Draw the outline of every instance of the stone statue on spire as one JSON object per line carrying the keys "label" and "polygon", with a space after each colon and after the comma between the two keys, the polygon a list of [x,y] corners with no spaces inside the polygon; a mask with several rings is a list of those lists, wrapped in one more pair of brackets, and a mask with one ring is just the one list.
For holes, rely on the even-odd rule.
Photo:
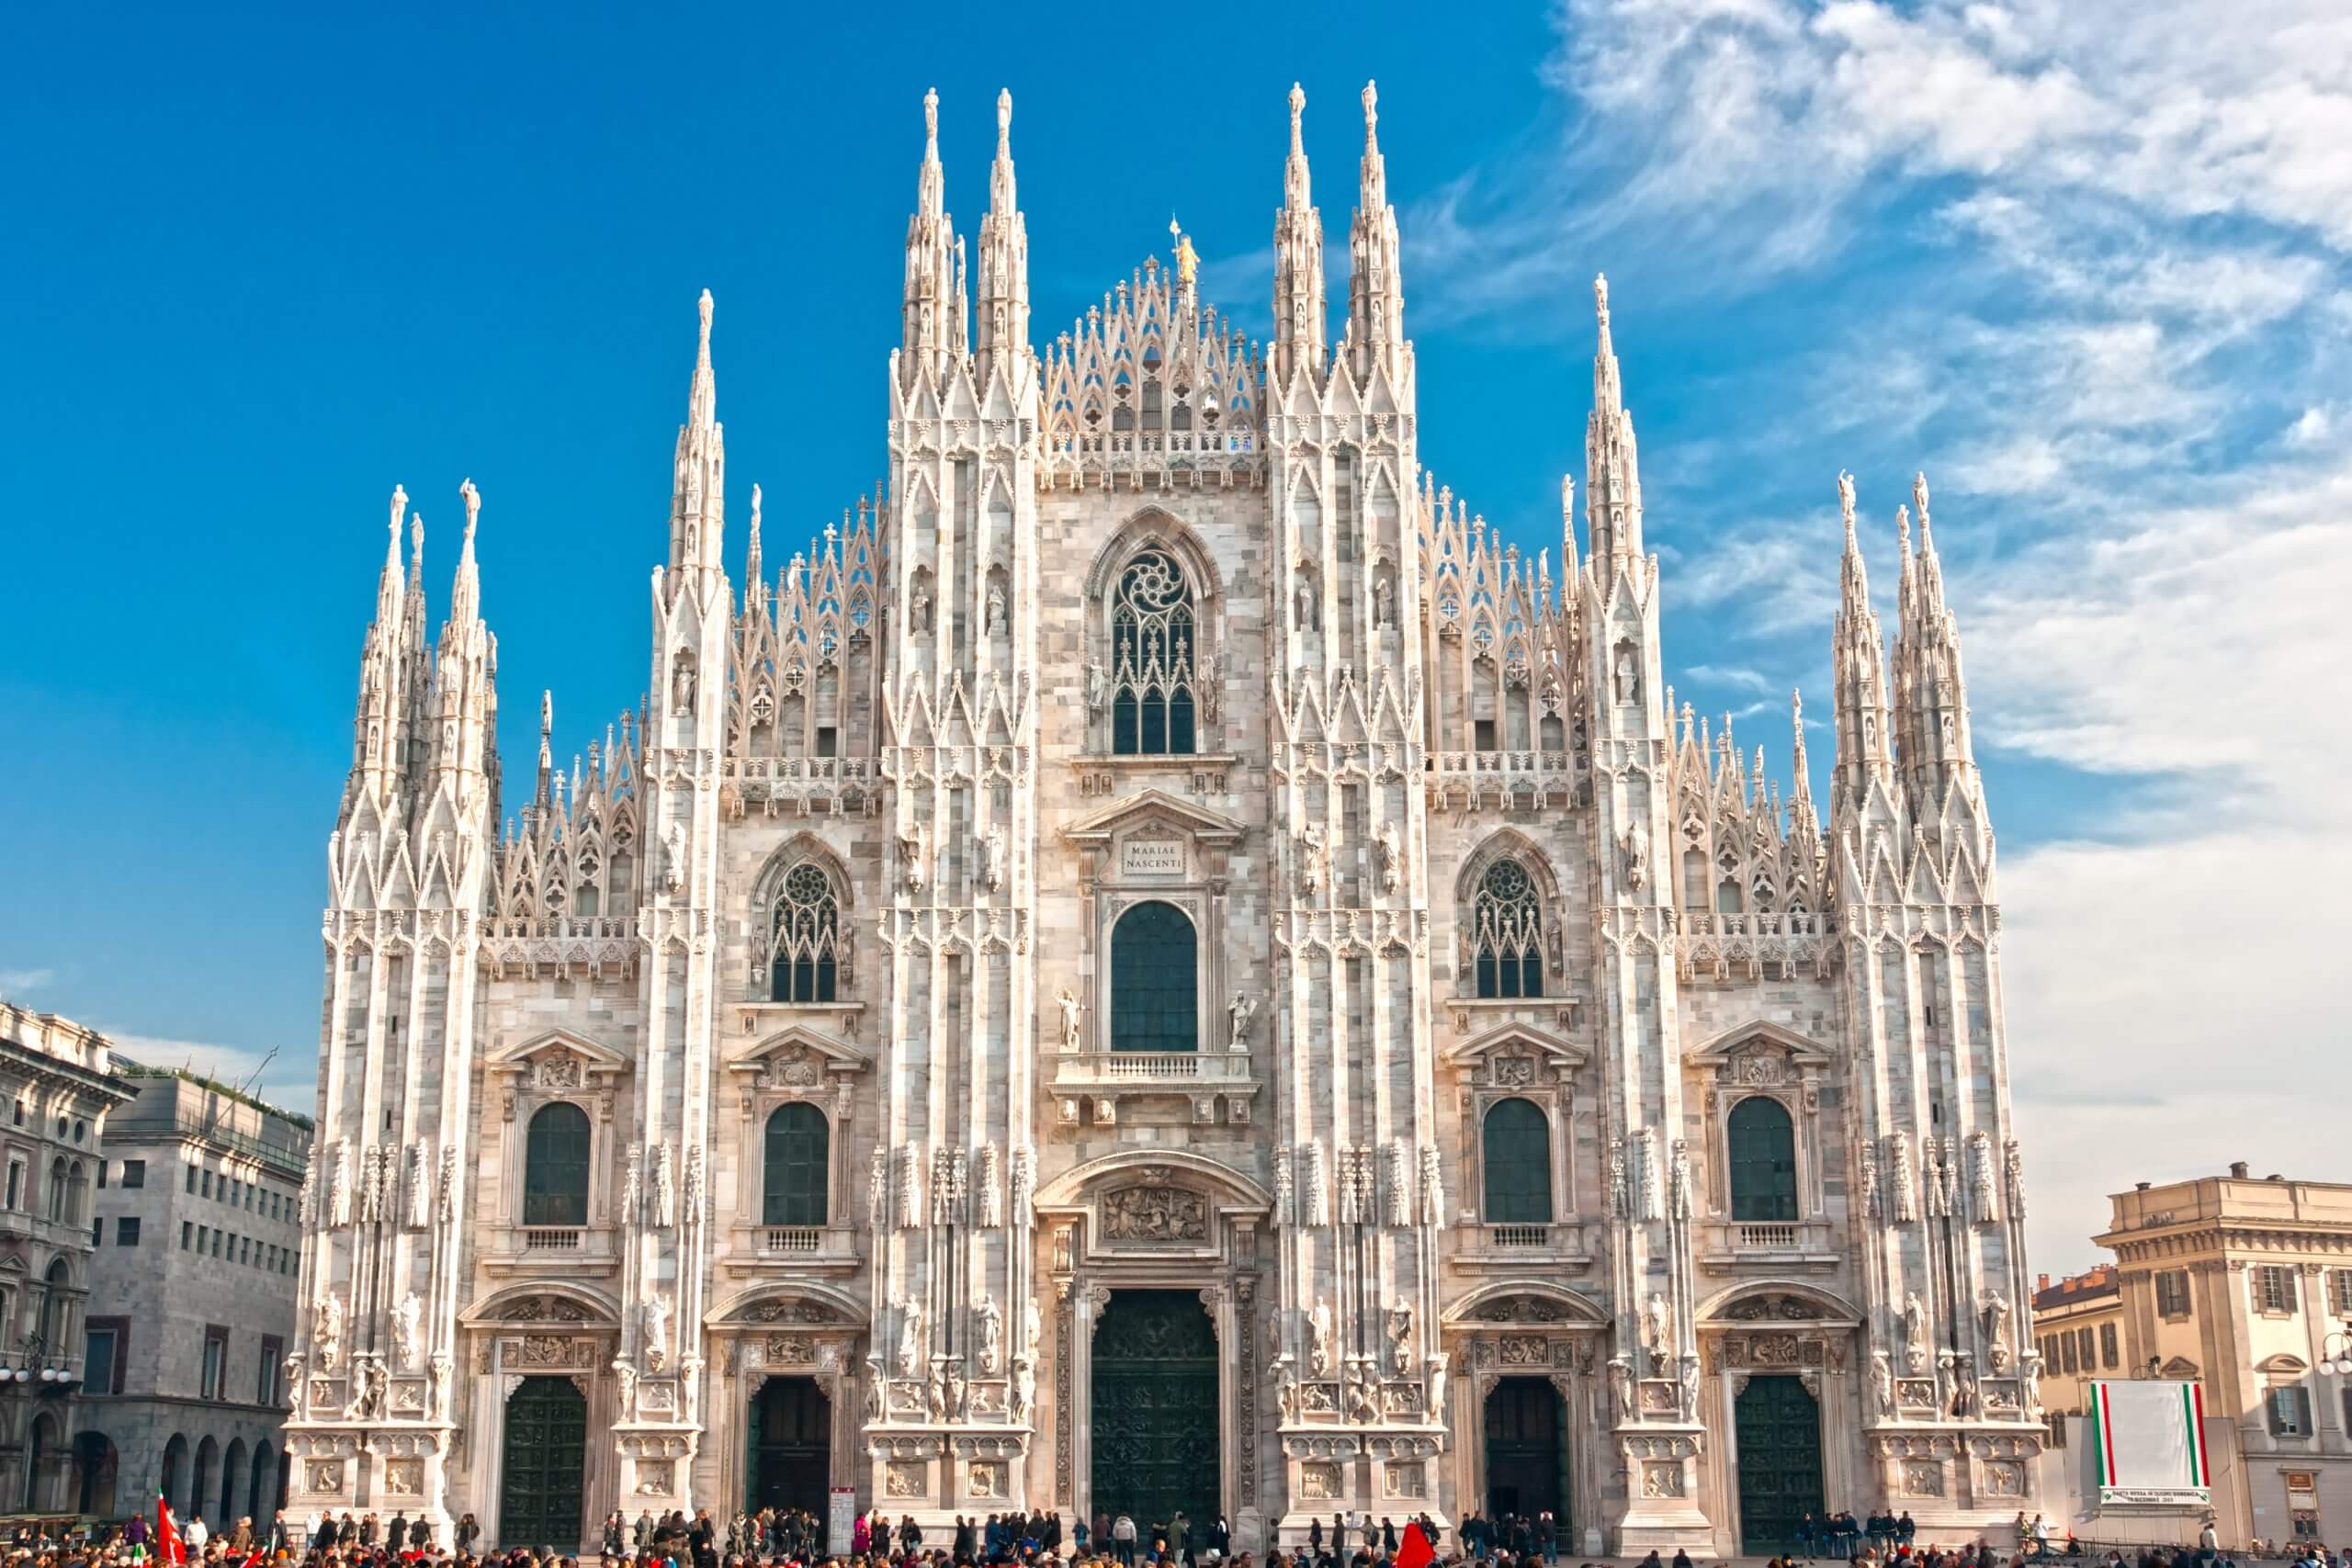
{"label": "stone statue on spire", "polygon": [[1198,263],[1197,254],[1188,235],[1182,231],[1177,220],[1172,215],[1169,229],[1175,243],[1174,256],[1179,283],[1183,291],[1189,292],[1193,289],[1196,276]]}

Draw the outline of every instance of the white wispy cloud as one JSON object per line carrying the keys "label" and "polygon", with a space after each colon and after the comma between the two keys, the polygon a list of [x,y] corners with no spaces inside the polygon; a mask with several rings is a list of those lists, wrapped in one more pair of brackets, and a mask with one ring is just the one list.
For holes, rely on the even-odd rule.
{"label": "white wispy cloud", "polygon": [[48,987],[55,978],[55,972],[50,968],[28,967],[0,969],[0,997],[15,997]]}
{"label": "white wispy cloud", "polygon": [[119,1053],[145,1066],[164,1069],[183,1069],[207,1076],[288,1110],[308,1114],[312,1111],[316,1077],[315,1049],[304,1044],[272,1053],[266,1049],[117,1032],[96,1025]]}
{"label": "white wispy cloud", "polygon": [[1689,666],[1683,671],[1686,679],[1714,685],[1758,693],[1772,691],[1777,683],[1753,668],[1701,663]]}
{"label": "white wispy cloud", "polygon": [[1758,645],[1765,668],[1815,649],[1835,609],[1837,531],[1826,479],[1843,463],[1860,472],[1883,602],[1896,476],[1921,461],[1936,479],[1938,535],[1964,636],[1979,746],[2115,782],[2114,803],[2082,837],[2007,850],[2000,872],[2011,1063],[2035,1189],[2034,1246],[2052,1264],[2089,1262],[2108,1192],[2292,1145],[2302,1175],[2345,1177],[2322,1124],[2343,1114],[2318,1044],[2340,1034],[2328,977],[2341,963],[2330,921],[2256,914],[2312,907],[2352,873],[2352,825],[2340,805],[2352,724],[2312,683],[2352,664],[2352,625],[2323,585],[2352,581],[2352,459],[2342,452],[2352,352],[2352,14],[2333,0],[2255,0],[2222,28],[2190,0],[2094,8],[2049,0],[1894,6],[1866,0],[1568,0],[1547,73],[1558,110],[1506,159],[1463,175],[1413,214],[1421,303],[1442,322],[1515,317],[1580,288],[1596,251],[1622,257],[1646,293],[1732,294],[1877,283],[1871,302],[1816,344],[1741,369],[1736,400],[1757,410],[1723,457],[1821,505],[1734,515],[1683,490],[1669,607],[1705,612],[1709,637]]}

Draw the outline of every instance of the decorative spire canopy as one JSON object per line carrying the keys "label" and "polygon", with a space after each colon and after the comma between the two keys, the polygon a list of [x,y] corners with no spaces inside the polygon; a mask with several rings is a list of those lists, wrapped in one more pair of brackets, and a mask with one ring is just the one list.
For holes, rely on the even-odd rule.
{"label": "decorative spire canopy", "polygon": [[707,288],[699,295],[697,355],[690,389],[688,421],[680,427],[675,449],[668,570],[674,592],[688,568],[718,570],[720,538],[723,529],[723,429],[716,416],[716,381],[712,357],[713,297]]}
{"label": "decorative spire canopy", "polygon": [[938,149],[938,96],[934,88],[924,95],[925,147],[919,175],[918,205],[909,222],[902,309],[901,381],[910,387],[919,371],[935,376],[943,372],[949,357],[960,357],[965,350],[966,311],[959,246],[944,207],[944,173]]}
{"label": "decorative spire canopy", "polygon": [[1026,259],[1025,222],[1018,209],[1015,177],[1010,146],[1010,127],[1012,105],[1009,90],[1001,90],[996,105],[998,138],[990,181],[990,206],[981,223],[978,289],[980,316],[980,352],[984,378],[998,363],[1010,364],[1029,357],[1029,295]]}
{"label": "decorative spire canopy", "polygon": [[1308,163],[1303,147],[1302,117],[1306,96],[1295,82],[1289,95],[1290,142],[1284,175],[1284,205],[1278,212],[1273,242],[1275,259],[1273,316],[1272,376],[1277,382],[1286,381],[1295,368],[1303,367],[1319,378],[1325,355],[1326,310],[1320,218],[1312,202]]}
{"label": "decorative spire canopy", "polygon": [[1587,507],[1592,555],[1597,563],[1642,557],[1641,504],[1636,443],[1631,415],[1623,406],[1621,372],[1613,344],[1607,279],[1597,274],[1593,286],[1596,307],[1597,338],[1594,369],[1594,405],[1587,425]]}
{"label": "decorative spire canopy", "polygon": [[1375,367],[1385,370],[1393,381],[1402,379],[1404,369],[1400,247],[1394,210],[1387,199],[1384,161],[1377,143],[1377,85],[1368,81],[1361,95],[1365,122],[1364,149],[1361,159],[1359,202],[1351,235],[1350,339],[1353,367],[1360,379],[1369,380]]}
{"label": "decorative spire canopy", "polygon": [[1841,570],[1841,600],[1834,635],[1835,708],[1838,744],[1833,806],[1839,812],[1858,808],[1873,781],[1893,782],[1893,755],[1880,626],[1871,605],[1866,571],[1857,538],[1855,488],[1851,474],[1840,470],[1837,483],[1846,541]]}

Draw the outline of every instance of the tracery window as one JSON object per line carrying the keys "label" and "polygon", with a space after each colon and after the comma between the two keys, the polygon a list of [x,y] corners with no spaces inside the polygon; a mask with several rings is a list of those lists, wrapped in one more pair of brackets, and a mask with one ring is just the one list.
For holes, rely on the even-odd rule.
{"label": "tracery window", "polygon": [[1473,933],[1477,994],[1481,998],[1533,998],[1542,996],[1541,901],[1533,879],[1517,860],[1498,860],[1482,877],[1473,910]]}
{"label": "tracery window", "polygon": [[1799,1219],[1793,1123],[1784,1105],[1767,1095],[1751,1095],[1734,1107],[1727,1121],[1728,1174],[1733,1220],[1743,1223],[1786,1224]]}
{"label": "tracery window", "polygon": [[1110,1047],[1116,1052],[1187,1053],[1198,1051],[1197,937],[1191,920],[1177,908],[1162,901],[1140,903],[1122,914],[1112,932],[1112,998]]}
{"label": "tracery window", "polygon": [[816,1226],[827,1223],[830,1132],[821,1111],[802,1101],[780,1106],[767,1120],[763,1148],[763,1224],[776,1226]]}
{"label": "tracery window", "polygon": [[1544,1224],[1553,1220],[1549,1123],[1542,1109],[1527,1099],[1512,1098],[1498,1101],[1484,1114],[1482,1153],[1485,1204],[1483,1217],[1488,1224]]}
{"label": "tracery window", "polygon": [[1119,580],[1111,617],[1111,701],[1114,753],[1120,755],[1185,754],[1195,750],[1195,666],[1197,630],[1194,593],[1179,561],[1168,551],[1154,547],[1138,552]]}
{"label": "tracery window", "polygon": [[838,897],[830,878],[815,862],[803,861],[786,874],[773,909],[770,996],[773,1000],[789,1002],[831,1002],[836,1000],[837,971],[844,954]]}
{"label": "tracery window", "polygon": [[568,1101],[554,1101],[540,1108],[529,1121],[526,1140],[523,1224],[581,1226],[586,1224],[592,1132],[586,1111]]}

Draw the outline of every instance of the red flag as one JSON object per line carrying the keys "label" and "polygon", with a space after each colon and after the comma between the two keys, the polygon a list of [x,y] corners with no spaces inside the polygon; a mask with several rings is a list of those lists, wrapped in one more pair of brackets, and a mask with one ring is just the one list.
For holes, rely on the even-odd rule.
{"label": "red flag", "polygon": [[266,1551],[256,1546],[240,1566],[240,1568],[260,1568],[266,1558]]}
{"label": "red flag", "polygon": [[160,1562],[176,1568],[187,1562],[185,1545],[167,1499],[159,1492],[157,1509],[157,1555]]}
{"label": "red flag", "polygon": [[1394,1568],[1427,1568],[1434,1562],[1435,1552],[1418,1522],[1410,1522],[1406,1528],[1397,1551],[1394,1560]]}

